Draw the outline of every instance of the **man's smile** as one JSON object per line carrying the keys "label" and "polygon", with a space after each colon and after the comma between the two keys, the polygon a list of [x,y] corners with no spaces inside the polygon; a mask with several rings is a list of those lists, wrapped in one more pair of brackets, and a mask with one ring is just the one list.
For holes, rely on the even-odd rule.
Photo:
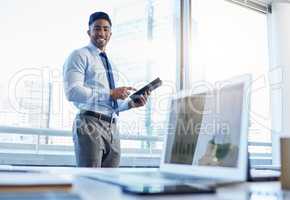
{"label": "man's smile", "polygon": [[102,38],[97,38],[97,42],[102,42],[100,43],[106,42],[106,39]]}

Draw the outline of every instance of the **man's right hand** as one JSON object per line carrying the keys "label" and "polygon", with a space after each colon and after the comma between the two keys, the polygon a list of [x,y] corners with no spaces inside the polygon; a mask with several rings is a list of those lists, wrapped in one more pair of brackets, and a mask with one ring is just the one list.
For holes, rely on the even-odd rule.
{"label": "man's right hand", "polygon": [[119,88],[112,89],[110,93],[110,94],[114,100],[121,99],[123,100],[127,98],[130,94],[130,90],[132,90],[136,91],[136,89],[132,87],[117,87]]}

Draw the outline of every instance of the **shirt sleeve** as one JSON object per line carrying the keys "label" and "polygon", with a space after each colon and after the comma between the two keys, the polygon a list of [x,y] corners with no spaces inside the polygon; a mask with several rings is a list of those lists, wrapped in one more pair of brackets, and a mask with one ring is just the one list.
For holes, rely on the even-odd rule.
{"label": "shirt sleeve", "polygon": [[74,51],[69,57],[66,61],[63,68],[64,86],[66,96],[69,101],[80,103],[94,103],[97,101],[101,101],[109,99],[110,94],[110,90],[108,89],[94,87],[85,85],[85,74],[87,63],[87,61],[86,56],[77,51]]}

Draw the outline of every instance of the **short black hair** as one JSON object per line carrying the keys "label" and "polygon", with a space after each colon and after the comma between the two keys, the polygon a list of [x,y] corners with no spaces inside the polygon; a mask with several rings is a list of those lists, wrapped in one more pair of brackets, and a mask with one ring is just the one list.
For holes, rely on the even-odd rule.
{"label": "short black hair", "polygon": [[112,23],[110,18],[108,14],[104,12],[99,11],[99,12],[92,13],[90,16],[88,25],[90,26],[93,22],[99,19],[104,19],[108,21],[111,27],[112,25]]}

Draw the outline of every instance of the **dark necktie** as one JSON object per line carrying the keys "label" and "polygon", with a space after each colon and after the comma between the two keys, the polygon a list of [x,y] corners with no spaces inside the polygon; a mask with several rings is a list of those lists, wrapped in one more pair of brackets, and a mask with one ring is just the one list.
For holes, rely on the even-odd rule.
{"label": "dark necktie", "polygon": [[[115,89],[115,84],[113,76],[112,69],[107,56],[105,52],[102,52],[99,54],[105,67],[106,71],[106,73],[109,84],[110,89]],[[119,112],[117,111],[118,107],[117,101],[113,99],[112,98],[111,96],[111,100],[112,102],[113,108],[118,116]]]}

